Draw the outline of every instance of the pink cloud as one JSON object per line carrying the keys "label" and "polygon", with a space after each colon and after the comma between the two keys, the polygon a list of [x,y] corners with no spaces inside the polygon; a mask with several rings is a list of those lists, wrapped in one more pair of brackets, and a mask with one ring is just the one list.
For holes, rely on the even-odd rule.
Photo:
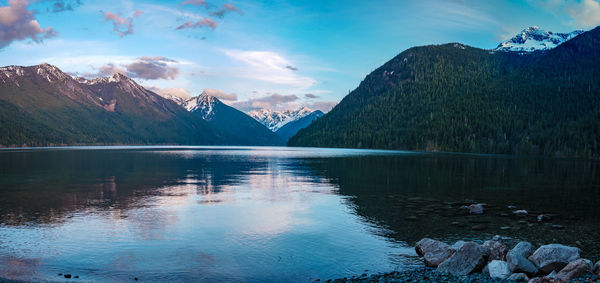
{"label": "pink cloud", "polygon": [[217,28],[217,23],[207,18],[203,18],[205,19],[195,22],[189,21],[177,27],[178,30],[186,28],[195,28],[208,27],[213,29],[213,30]]}
{"label": "pink cloud", "polygon": [[34,16],[34,12],[27,10],[29,3],[27,0],[10,0],[7,6],[0,6],[0,48],[7,46],[15,40],[23,40],[28,38],[36,42],[40,42],[44,39],[56,36],[58,34],[50,27],[42,28]]}
{"label": "pink cloud", "polygon": [[134,17],[136,17],[136,18],[142,15],[143,13],[144,15],[144,12],[140,10],[135,10]]}
{"label": "pink cloud", "polygon": [[133,20],[131,17],[123,18],[111,12],[105,12],[104,15],[106,21],[111,21],[113,24],[113,31],[114,31],[118,33],[120,37],[123,37],[134,33]]}
{"label": "pink cloud", "polygon": [[241,15],[243,15],[243,12],[232,4],[223,4],[222,8],[217,11],[214,11],[210,13],[210,14],[219,18],[223,18],[225,15],[226,14],[230,12],[236,12],[240,14]]}
{"label": "pink cloud", "polygon": [[188,0],[183,2],[182,1],[182,5],[187,5],[189,4],[199,6],[201,5],[206,6],[208,5],[206,1],[204,0]]}

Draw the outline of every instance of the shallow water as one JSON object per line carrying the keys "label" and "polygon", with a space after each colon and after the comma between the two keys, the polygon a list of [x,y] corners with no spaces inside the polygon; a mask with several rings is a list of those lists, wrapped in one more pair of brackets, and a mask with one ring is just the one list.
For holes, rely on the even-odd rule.
{"label": "shallow water", "polygon": [[[84,281],[131,281],[135,276],[144,281],[306,281],[406,269],[421,264],[412,247],[418,239],[427,236],[451,242],[458,239],[484,240],[496,234],[511,237],[508,242],[524,239],[537,244],[553,242],[580,246],[587,257],[597,260],[600,253],[600,164],[596,161],[382,151],[334,149],[258,147],[78,147],[55,149],[0,150],[0,277],[33,281],[62,279],[58,273],[77,275]],[[483,202],[489,205],[482,216],[469,216],[459,207],[472,202]],[[528,210],[531,216],[522,218],[514,216],[507,204]],[[552,220],[540,223],[535,219],[538,213],[553,214]],[[487,226],[481,231],[471,230],[477,223]],[[551,229],[554,223],[564,226],[562,230]]]}

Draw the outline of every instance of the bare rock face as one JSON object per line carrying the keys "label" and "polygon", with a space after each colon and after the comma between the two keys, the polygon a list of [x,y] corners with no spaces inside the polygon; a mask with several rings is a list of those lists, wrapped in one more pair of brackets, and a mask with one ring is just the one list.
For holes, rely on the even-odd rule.
{"label": "bare rock face", "polygon": [[473,242],[467,242],[449,258],[440,264],[437,268],[437,272],[447,273],[458,276],[467,275],[481,270],[486,263],[486,258],[489,251],[484,247]]}
{"label": "bare rock face", "polygon": [[454,252],[454,250],[450,248],[450,246],[440,241],[434,240],[428,238],[424,238],[418,242],[415,247],[417,254],[422,255],[427,266],[433,267],[437,267],[441,263],[450,257]]}
{"label": "bare rock face", "polygon": [[527,274],[531,276],[537,273],[538,269],[532,262],[527,259],[531,254],[533,250],[533,246],[528,242],[519,242],[516,246],[507,253],[506,258],[508,264],[512,272],[522,272]]}
{"label": "bare rock face", "polygon": [[507,262],[499,260],[492,260],[488,265],[488,269],[490,277],[494,279],[504,279],[508,278],[511,274],[512,273]]}
{"label": "bare rock face", "polygon": [[568,281],[576,278],[592,271],[592,262],[586,259],[579,259],[569,263],[556,275],[556,278],[561,280]]}
{"label": "bare rock face", "polygon": [[499,260],[503,261],[506,259],[506,255],[508,251],[507,247],[501,242],[500,241],[488,240],[483,243],[483,247],[488,249],[489,251],[489,255],[488,260]]}
{"label": "bare rock face", "polygon": [[570,247],[558,244],[551,244],[542,246],[535,251],[528,259],[535,264],[540,270],[546,273],[549,273],[555,270],[557,271],[563,269],[567,264],[580,258],[580,249],[575,247]]}

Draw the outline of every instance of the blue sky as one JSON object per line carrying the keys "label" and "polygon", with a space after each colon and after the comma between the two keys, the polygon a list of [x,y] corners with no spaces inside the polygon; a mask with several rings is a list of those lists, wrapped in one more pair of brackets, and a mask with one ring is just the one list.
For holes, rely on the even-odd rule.
{"label": "blue sky", "polygon": [[109,75],[113,72],[122,72],[131,76],[139,83],[158,92],[182,96],[199,94],[204,90],[243,110],[265,107],[278,109],[293,108],[302,105],[327,110],[357,86],[368,73],[407,48],[420,45],[459,42],[481,48],[493,48],[501,41],[513,36],[523,29],[533,25],[556,32],[566,32],[578,29],[590,29],[600,24],[600,6],[598,0],[524,0],[520,1],[468,0],[401,0],[363,1],[345,0],[261,1],[183,0],[178,1],[44,0],[0,0],[0,65],[33,65],[45,62],[52,64],[71,74],[89,77]]}

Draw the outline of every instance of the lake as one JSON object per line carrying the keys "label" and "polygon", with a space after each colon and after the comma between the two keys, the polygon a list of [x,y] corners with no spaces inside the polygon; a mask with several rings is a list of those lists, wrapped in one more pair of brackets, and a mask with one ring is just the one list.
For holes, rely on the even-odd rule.
{"label": "lake", "polygon": [[[450,242],[457,240],[486,240],[497,234],[505,236],[506,241],[528,240],[537,245],[553,242],[582,247],[584,257],[599,260],[600,250],[600,162],[584,160],[370,150],[264,147],[73,147],[69,148],[0,149],[0,277],[27,281],[64,280],[59,272],[80,276],[70,281],[132,281],[135,276],[141,281],[307,281],[402,270],[423,265],[413,249],[414,243],[425,236]],[[483,215],[470,215],[460,206],[477,202],[488,204]],[[529,217],[518,217],[511,212],[516,209],[527,209]],[[551,220],[538,222],[536,217],[541,213],[552,214]]]}

